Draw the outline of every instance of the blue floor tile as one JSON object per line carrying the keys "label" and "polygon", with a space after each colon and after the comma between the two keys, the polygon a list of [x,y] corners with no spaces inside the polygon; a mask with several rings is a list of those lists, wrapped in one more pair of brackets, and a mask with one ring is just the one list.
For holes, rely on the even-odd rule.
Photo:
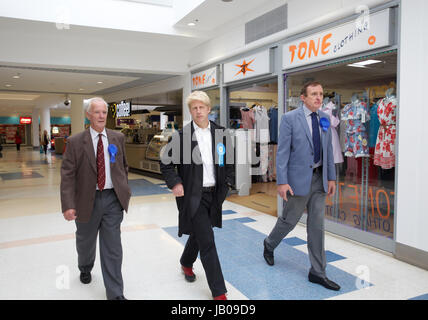
{"label": "blue floor tile", "polygon": [[327,250],[325,251],[326,257],[326,259],[328,263],[340,260],[346,259],[346,257],[344,257],[331,251]]}
{"label": "blue floor tile", "polygon": [[36,172],[33,171],[29,172],[20,172],[6,173],[0,174],[0,177],[4,180],[15,180],[24,179],[39,178],[43,178],[43,176]]}
{"label": "blue floor tile", "polygon": [[233,220],[235,220],[242,223],[254,222],[257,221],[251,218],[245,217],[243,218],[238,218]]}
{"label": "blue floor tile", "polygon": [[232,210],[223,210],[222,213],[224,215],[235,214],[236,212]]}
{"label": "blue floor tile", "polygon": [[428,300],[428,294],[423,294],[425,295],[416,296],[418,297],[411,298],[408,300]]}
{"label": "blue floor tile", "polygon": [[[275,266],[268,266],[263,259],[263,239],[267,236],[242,223],[242,219],[247,222],[247,218],[223,220],[223,229],[214,228],[216,240],[216,246],[219,256],[225,280],[229,282],[237,289],[250,299],[291,300],[316,300],[325,299],[357,290],[356,277],[332,265],[327,265],[326,272],[330,279],[337,282],[341,287],[341,291],[333,291],[316,284],[310,283],[307,278],[310,267],[310,262],[307,254],[282,241],[275,251]],[[178,241],[184,245],[187,240],[183,235],[180,239],[177,235],[177,227],[169,227],[163,229]],[[327,254],[331,260],[345,258],[332,252]],[[297,238],[290,241],[298,244]]]}
{"label": "blue floor tile", "polygon": [[291,238],[286,238],[282,240],[282,241],[288,245],[292,246],[296,246],[304,244],[308,243],[307,242],[299,238],[295,237],[289,237]]}
{"label": "blue floor tile", "polygon": [[171,193],[168,189],[161,186],[148,181],[149,180],[143,179],[136,179],[132,180],[129,180],[129,185],[131,189],[132,195],[133,196],[143,196],[150,195],[163,194],[167,194]]}

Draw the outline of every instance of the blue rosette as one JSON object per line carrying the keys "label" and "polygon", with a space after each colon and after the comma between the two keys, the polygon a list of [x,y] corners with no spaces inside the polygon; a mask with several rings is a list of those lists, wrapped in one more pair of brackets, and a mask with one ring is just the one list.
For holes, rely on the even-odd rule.
{"label": "blue rosette", "polygon": [[116,145],[114,144],[110,144],[109,143],[108,150],[110,157],[110,161],[111,163],[115,163],[115,157],[116,155],[118,150]]}
{"label": "blue rosette", "polygon": [[326,132],[330,126],[330,122],[329,119],[325,118],[326,117],[321,117],[319,123],[323,131]]}
{"label": "blue rosette", "polygon": [[219,158],[219,166],[224,166],[224,156],[226,152],[225,146],[221,143],[218,143],[217,146],[217,151]]}

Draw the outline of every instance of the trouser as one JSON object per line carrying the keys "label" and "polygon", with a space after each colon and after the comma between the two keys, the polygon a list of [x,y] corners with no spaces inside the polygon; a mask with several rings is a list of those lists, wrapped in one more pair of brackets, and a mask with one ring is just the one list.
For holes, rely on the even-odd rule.
{"label": "trouser", "polygon": [[76,245],[78,256],[78,267],[81,272],[90,272],[94,265],[96,250],[96,241],[99,232],[99,239],[101,266],[104,283],[106,290],[107,299],[114,299],[115,297],[123,295],[123,282],[121,269],[123,252],[122,251],[120,225],[123,219],[123,209],[113,189],[107,189],[102,191],[96,191],[96,195],[94,203],[94,208],[88,223],[76,222],[77,229],[76,234]]}
{"label": "trouser", "polygon": [[20,144],[16,144],[16,147],[17,151],[20,151]]}
{"label": "trouser", "polygon": [[288,201],[284,201],[282,217],[278,218],[276,224],[266,240],[266,245],[269,250],[273,251],[290,231],[292,231],[300,219],[306,207],[307,209],[307,242],[309,257],[311,264],[311,273],[320,277],[325,277],[326,262],[324,244],[324,217],[326,193],[324,192],[323,185],[322,173],[316,172],[312,176],[311,188],[309,194],[305,196],[288,196]]}
{"label": "trouser", "polygon": [[200,205],[192,219],[192,231],[186,243],[180,262],[185,267],[192,267],[197,258],[199,251],[200,253],[200,257],[207,279],[213,297],[221,295],[227,292],[215,244],[213,228],[212,227],[209,213],[213,197],[212,193],[203,192]]}
{"label": "trouser", "polygon": [[43,149],[46,156],[47,152],[48,145],[43,145]]}

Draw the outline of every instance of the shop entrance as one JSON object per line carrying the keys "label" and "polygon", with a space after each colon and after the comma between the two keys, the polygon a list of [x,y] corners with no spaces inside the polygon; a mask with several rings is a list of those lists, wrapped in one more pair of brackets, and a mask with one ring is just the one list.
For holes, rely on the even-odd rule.
{"label": "shop entrance", "polygon": [[227,126],[235,131],[245,131],[249,140],[249,170],[241,173],[251,177],[241,177],[247,180],[249,192],[245,195],[233,194],[227,200],[277,217],[276,167],[275,162],[277,145],[278,119],[278,89],[277,78],[271,79],[238,87],[230,88],[228,92],[227,115]]}
{"label": "shop entrance", "polygon": [[[323,86],[325,99],[321,109],[330,115],[330,123],[333,130],[332,139],[337,178],[337,191],[334,197],[327,197],[325,215],[326,219],[342,225],[392,239],[394,234],[395,196],[395,153],[397,100],[396,96],[397,66],[397,52],[392,51],[361,57],[357,59],[338,62],[318,68],[297,72],[287,73],[286,90],[287,112],[300,106],[300,91],[304,83],[311,81],[319,81]],[[348,228],[346,232],[350,235],[353,231]]]}

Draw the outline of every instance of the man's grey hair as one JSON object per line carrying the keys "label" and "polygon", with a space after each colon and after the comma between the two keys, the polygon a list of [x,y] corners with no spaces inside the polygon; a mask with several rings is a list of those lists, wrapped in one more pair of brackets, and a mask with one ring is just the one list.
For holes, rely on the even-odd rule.
{"label": "man's grey hair", "polygon": [[91,113],[91,109],[93,102],[98,101],[100,101],[104,103],[106,107],[106,110],[108,110],[108,105],[106,101],[103,98],[99,97],[95,97],[86,101],[85,111],[88,113]]}

